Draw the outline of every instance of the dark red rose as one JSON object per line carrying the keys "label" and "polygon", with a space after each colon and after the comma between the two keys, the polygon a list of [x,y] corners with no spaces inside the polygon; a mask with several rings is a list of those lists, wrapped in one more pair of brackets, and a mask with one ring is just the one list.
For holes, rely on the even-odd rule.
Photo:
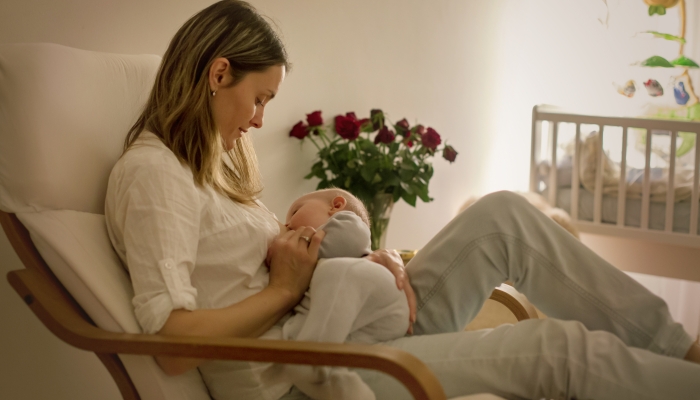
{"label": "dark red rose", "polygon": [[373,130],[377,130],[384,126],[384,115],[382,110],[380,109],[372,109],[370,112],[370,118],[372,122],[372,124]]}
{"label": "dark red rose", "polygon": [[348,115],[345,116],[339,115],[335,117],[335,130],[338,135],[345,139],[350,140],[355,140],[359,136],[361,123],[354,117],[354,113],[352,113],[352,116]]}
{"label": "dark red rose", "polygon": [[323,120],[321,115],[321,111],[315,111],[311,113],[306,115],[307,122],[310,127],[313,127],[323,125]]}
{"label": "dark red rose", "polygon": [[439,134],[432,128],[428,128],[426,133],[421,136],[421,141],[422,145],[431,150],[435,150],[441,142],[441,138]]}
{"label": "dark red rose", "polygon": [[405,145],[409,148],[412,148],[414,143],[413,142],[412,140],[406,140],[404,141]]}
{"label": "dark red rose", "polygon": [[408,121],[404,118],[396,123],[397,126],[400,127],[405,130],[409,130],[410,127]]}
{"label": "dark red rose", "polygon": [[299,121],[292,129],[290,132],[289,136],[291,137],[295,137],[299,139],[304,139],[309,133],[308,126],[307,126],[302,122],[304,121]]}
{"label": "dark red rose", "polygon": [[451,163],[454,162],[458,153],[452,146],[448,145],[446,145],[444,149],[443,149],[442,157]]}
{"label": "dark red rose", "polygon": [[424,126],[422,125],[417,125],[415,128],[415,132],[419,135],[421,136],[425,134],[426,132],[426,130]]}
{"label": "dark red rose", "polygon": [[405,118],[395,123],[395,127],[397,134],[399,134],[403,136],[410,136],[410,127],[408,122]]}
{"label": "dark red rose", "polygon": [[346,112],[346,117],[356,121],[357,119],[356,114],[353,112],[348,112],[347,114]]}
{"label": "dark red rose", "polygon": [[392,143],[395,139],[395,134],[385,126],[384,127],[380,129],[377,135],[374,140],[374,143],[377,144],[381,142],[387,144]]}

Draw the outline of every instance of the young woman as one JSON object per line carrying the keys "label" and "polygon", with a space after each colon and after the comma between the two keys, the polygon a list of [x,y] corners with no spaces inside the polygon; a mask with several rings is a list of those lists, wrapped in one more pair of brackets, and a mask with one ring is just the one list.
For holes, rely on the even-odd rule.
{"label": "young woman", "polygon": [[[125,151],[110,177],[105,210],[112,243],[130,272],[134,288],[134,310],[144,332],[177,335],[281,338],[280,321],[303,296],[315,266],[323,233],[306,227],[280,234],[279,222],[257,199],[262,187],[248,131],[262,126],[265,107],[275,96],[290,66],[283,45],[266,21],[246,2],[225,0],[206,8],[186,22],[170,43],[144,111],[126,137]],[[392,271],[406,291],[411,310],[417,310],[415,334],[386,343],[417,355],[436,373],[449,397],[485,391],[512,398],[676,399],[700,396],[700,365],[681,359],[700,360],[698,349],[679,324],[673,322],[664,302],[601,259],[518,196],[503,191],[483,198],[447,225],[408,265],[409,286],[397,253],[382,250],[369,256]],[[176,374],[198,367],[214,399],[284,399],[304,397],[286,384],[270,384],[260,372],[264,367],[255,363],[158,358],[165,373]],[[507,279],[551,318],[476,332],[460,332],[496,286]],[[380,400],[410,398],[407,392],[392,378],[370,371],[358,371]],[[264,264],[270,247],[270,268]]]}

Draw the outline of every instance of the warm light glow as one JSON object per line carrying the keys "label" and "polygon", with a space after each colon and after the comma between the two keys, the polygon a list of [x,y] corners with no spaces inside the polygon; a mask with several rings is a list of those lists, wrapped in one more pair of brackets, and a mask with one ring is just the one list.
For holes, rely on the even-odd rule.
{"label": "warm light glow", "polygon": [[[513,2],[504,8],[499,21],[498,37],[493,39],[497,54],[497,64],[493,86],[496,95],[490,105],[488,118],[495,121],[483,187],[484,193],[502,189],[527,190],[529,179],[531,116],[532,107],[537,104],[551,104],[577,112],[600,114],[640,115],[642,106],[652,100],[643,87],[637,87],[637,95],[631,100],[617,93],[614,83],[623,84],[631,78],[638,82],[653,77],[661,81],[668,80],[669,70],[645,68],[630,65],[656,54],[673,59],[678,51],[677,43],[653,38],[640,32],[651,30],[674,33],[679,29],[677,8],[669,9],[665,17],[649,17],[644,2],[611,2],[607,28],[603,23],[607,11],[602,1],[557,2],[541,1]],[[692,48],[686,48],[686,54],[691,55]]]}

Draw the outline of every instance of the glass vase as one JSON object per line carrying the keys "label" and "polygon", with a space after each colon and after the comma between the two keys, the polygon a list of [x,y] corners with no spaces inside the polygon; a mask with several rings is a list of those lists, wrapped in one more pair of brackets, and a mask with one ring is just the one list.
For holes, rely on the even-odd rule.
{"label": "glass vase", "polygon": [[367,208],[370,219],[371,243],[372,250],[375,250],[385,248],[387,229],[394,204],[393,195],[389,193],[378,193],[373,198],[369,204],[367,204]]}

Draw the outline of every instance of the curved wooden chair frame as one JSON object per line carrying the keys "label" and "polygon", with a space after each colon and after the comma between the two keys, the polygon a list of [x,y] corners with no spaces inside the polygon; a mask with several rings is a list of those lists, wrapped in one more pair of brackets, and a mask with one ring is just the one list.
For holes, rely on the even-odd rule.
{"label": "curved wooden chair frame", "polygon": [[[446,396],[437,378],[420,360],[408,353],[391,347],[353,344],[339,344],[234,338],[181,337],[144,334],[133,334],[109,332],[97,327],[53,274],[33,244],[28,231],[15,215],[0,211],[0,222],[10,242],[26,269],[8,272],[7,278],[11,285],[40,320],[54,335],[72,346],[95,353],[112,376],[125,400],[140,400],[139,394],[117,354],[157,355],[249,361],[340,366],[378,370],[397,378],[418,400],[444,400]],[[492,293],[491,298],[502,303],[511,310],[518,320],[537,318],[536,310],[512,287],[503,285]]]}

